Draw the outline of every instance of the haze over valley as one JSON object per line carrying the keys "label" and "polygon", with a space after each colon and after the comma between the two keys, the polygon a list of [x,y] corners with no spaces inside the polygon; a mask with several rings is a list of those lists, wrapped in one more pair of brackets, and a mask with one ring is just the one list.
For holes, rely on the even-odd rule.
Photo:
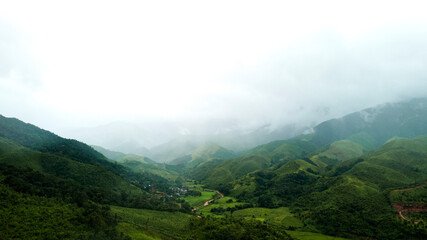
{"label": "haze over valley", "polygon": [[380,240],[427,239],[427,25],[426,4],[422,1],[299,1],[294,3],[279,1],[258,2],[254,1],[158,1],[154,2],[128,1],[42,1],[0,2],[0,239],[100,239],[123,240],[156,239],[317,240],[376,239]]}

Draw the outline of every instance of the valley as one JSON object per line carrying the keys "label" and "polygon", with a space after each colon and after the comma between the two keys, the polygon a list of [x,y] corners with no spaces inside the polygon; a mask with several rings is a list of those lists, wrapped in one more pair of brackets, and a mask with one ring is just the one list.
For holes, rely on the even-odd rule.
{"label": "valley", "polygon": [[427,240],[427,2],[418,0],[404,1],[314,1],[197,1],[193,0],[173,1],[65,1],[44,0],[40,1],[0,1],[0,240]]}
{"label": "valley", "polygon": [[17,119],[0,116],[0,234],[7,239],[26,239],[32,236],[36,238],[46,236],[50,239],[298,239],[427,239],[427,186],[427,99],[416,99],[410,101],[383,105],[347,115],[339,119],[332,119],[315,126],[313,132],[286,139],[273,141],[244,151],[237,152],[208,141],[184,155],[179,154],[167,161],[157,161],[145,156],[122,153],[64,138]]}

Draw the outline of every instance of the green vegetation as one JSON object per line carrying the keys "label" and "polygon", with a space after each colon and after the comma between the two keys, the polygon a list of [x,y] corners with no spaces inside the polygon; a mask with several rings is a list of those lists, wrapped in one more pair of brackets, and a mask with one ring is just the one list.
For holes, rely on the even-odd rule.
{"label": "green vegetation", "polygon": [[174,160],[169,163],[175,165],[182,164],[180,165],[185,165],[186,168],[195,168],[204,163],[215,160],[223,160],[232,158],[236,156],[235,153],[218,145],[208,142],[196,149],[192,154],[181,157]]}
{"label": "green vegetation", "polygon": [[333,119],[322,123],[315,127],[312,142],[319,146],[323,146],[339,140],[349,139],[361,145],[368,150],[380,147],[389,139],[396,136],[401,137],[407,137],[412,138],[421,135],[427,134],[427,116],[426,99],[414,99],[410,101],[391,104],[386,104],[347,115],[339,119]]}
{"label": "green vegetation", "polygon": [[347,138],[349,140],[358,144],[364,148],[362,149],[369,151],[374,149],[375,147],[375,139],[368,133],[363,131],[358,133],[357,133]]}
{"label": "green vegetation", "polygon": [[92,146],[92,148],[101,153],[110,159],[114,160],[121,165],[129,169],[130,171],[138,173],[158,175],[159,176],[173,182],[179,178],[179,174],[173,170],[169,170],[164,164],[157,163],[149,158],[137,155],[131,154],[126,154],[119,152],[113,151],[103,148],[99,146]]}
{"label": "green vegetation", "polygon": [[242,177],[248,173],[261,169],[268,167],[271,163],[269,158],[264,156],[256,155],[247,155],[247,156],[231,159],[223,162],[215,166],[214,168],[207,172],[205,176],[201,179],[195,179],[201,181],[202,181],[212,188],[223,190],[221,186],[237,179],[238,178]]}
{"label": "green vegetation", "polygon": [[217,217],[234,216],[233,213],[238,210],[250,207],[253,205],[241,202],[236,202],[236,199],[231,197],[225,197],[223,198],[219,198],[217,199],[207,206],[201,207],[203,208],[198,209],[196,213],[204,217],[206,216]]}
{"label": "green vegetation", "polygon": [[186,196],[181,199],[184,200],[193,208],[203,206],[205,202],[209,200],[214,198],[214,197],[217,193],[213,191],[203,191],[202,193],[201,191],[201,196]]}
{"label": "green vegetation", "polygon": [[427,218],[427,212],[425,211],[419,212],[414,212],[408,211],[403,213],[403,215],[408,219],[414,223],[418,225],[423,225],[424,227],[426,226]]}
{"label": "green vegetation", "polygon": [[117,215],[120,219],[119,227],[122,231],[126,230],[125,234],[131,236],[137,236],[141,230],[144,235],[146,235],[153,237],[175,239],[181,239],[188,235],[187,229],[191,219],[196,217],[191,215],[178,212],[170,212],[128,208],[113,206],[111,206],[111,211],[113,215]]}
{"label": "green vegetation", "polygon": [[356,178],[346,177],[340,178],[327,190],[320,192],[314,192],[294,202],[292,208],[304,221],[308,225],[312,225],[319,229],[324,233],[330,235],[337,235],[347,237],[352,235],[377,237],[381,239],[388,239],[392,236],[398,236],[400,233],[397,219],[392,218],[392,209],[386,198],[376,189],[368,186]]}
{"label": "green vegetation", "polygon": [[275,170],[269,169],[252,173],[247,176],[236,181],[230,187],[229,193],[241,201],[243,201],[255,204],[261,207],[273,208],[283,206],[287,206],[299,197],[314,191],[314,186],[319,178],[318,176],[302,171],[295,173],[281,174],[281,168]]}
{"label": "green vegetation", "polygon": [[130,171],[138,173],[157,175],[163,178],[173,182],[175,181],[179,178],[179,174],[177,172],[166,169],[166,168],[164,164],[156,163],[158,164],[148,163],[142,162],[135,159],[146,159],[142,157],[130,157],[126,155],[127,156],[120,160],[122,165],[128,168]]}
{"label": "green vegetation", "polygon": [[0,137],[8,139],[18,144],[33,150],[39,151],[45,153],[50,153],[61,157],[65,157],[78,162],[95,165],[102,165],[119,174],[123,169],[118,165],[113,163],[89,146],[76,140],[64,139],[48,131],[39,128],[33,125],[25,123],[17,119],[4,117],[0,115]]}
{"label": "green vegetation", "polygon": [[272,225],[270,225],[254,220],[248,220],[233,218],[214,218],[208,217],[205,218],[193,220],[190,224],[192,239],[234,239],[238,240],[251,239],[255,240],[257,239],[261,240],[266,239],[282,239],[280,240],[292,239],[285,231]]}
{"label": "green vegetation", "polygon": [[[112,161],[85,144],[64,138],[21,121],[0,116],[0,237],[8,239],[46,238],[53,239],[127,239],[129,235],[133,239],[291,239],[286,230],[296,239],[391,239],[427,239],[427,214],[425,210],[427,198],[427,187],[423,184],[427,179],[427,136],[418,136],[427,133],[427,102],[422,99],[370,109],[325,122],[315,127],[313,133],[286,140],[276,141],[259,146],[238,157],[232,152],[214,144],[194,145],[191,141],[177,142],[175,147],[161,153],[161,146],[156,151],[157,156],[182,155],[172,162],[177,165],[160,164],[141,156],[122,154],[95,147],[117,161]],[[227,195],[221,199],[215,189]],[[203,206],[205,202],[214,199],[208,206]],[[198,208],[193,214],[191,208]]]}
{"label": "green vegetation", "polygon": [[364,150],[362,146],[357,143],[354,142],[349,140],[341,140],[332,143],[327,150],[319,154],[319,158],[325,157],[326,158],[333,159],[339,161],[349,160],[350,159],[361,156],[364,152]]}
{"label": "green vegetation", "polygon": [[155,232],[151,232],[149,233],[153,235],[147,235],[142,228],[136,225],[123,222],[119,222],[116,228],[118,230],[117,231],[123,234],[128,236],[133,240],[161,240],[166,238],[162,236],[162,235]]}
{"label": "green vegetation", "polygon": [[381,189],[392,188],[398,188],[421,182],[427,179],[427,152],[426,148],[427,144],[427,136],[422,136],[412,139],[396,139],[389,142],[379,149],[362,157],[360,162],[353,166],[353,168],[344,174],[356,176],[363,181],[375,184]]}
{"label": "green vegetation", "polygon": [[290,214],[289,208],[283,207],[274,209],[262,208],[249,208],[235,211],[233,214],[233,217],[242,217],[248,219],[254,219],[259,220],[265,222],[272,223],[277,225],[281,225],[288,228],[298,228],[303,227],[303,223],[291,213]]}
{"label": "green vegetation", "polygon": [[427,185],[423,184],[425,185],[415,186],[413,187],[408,189],[398,190],[391,191],[390,196],[390,200],[391,202],[402,203],[427,203]]}
{"label": "green vegetation", "polygon": [[121,153],[123,152],[112,151],[104,148],[100,146],[92,145],[91,146],[92,148],[103,155],[109,159],[114,160],[116,160],[126,155],[127,154]]}
{"label": "green vegetation", "polygon": [[128,155],[125,155],[117,159],[116,161],[121,163],[128,162],[138,162],[148,164],[152,164],[157,163],[149,158],[137,155],[131,154]]}
{"label": "green vegetation", "polygon": [[[40,238],[59,239],[127,239],[124,235],[120,235],[115,229],[116,222],[113,216],[109,212],[109,208],[104,206],[97,205],[83,199],[76,199],[68,198],[64,200],[60,198],[52,197],[37,196],[26,193],[20,193],[1,182],[0,185],[0,232],[3,239],[36,239]],[[0,179],[4,179],[4,175],[0,175]]]}
{"label": "green vegetation", "polygon": [[118,216],[120,220],[118,226],[119,231],[132,237],[132,239],[224,239],[291,239],[283,230],[257,221],[229,218],[220,219],[210,218],[206,218],[198,219],[193,216],[181,213],[172,213],[138,209],[139,210],[112,206],[111,209],[112,213]]}
{"label": "green vegetation", "polygon": [[226,185],[231,182],[244,176],[249,173],[270,167],[274,164],[280,162],[285,162],[297,158],[302,157],[315,150],[317,146],[315,146],[304,138],[299,138],[297,139],[282,141],[277,141],[257,147],[249,151],[247,155],[240,157],[214,162],[204,167],[203,166],[195,169],[190,172],[189,176],[199,181],[201,181],[210,187],[228,193],[229,189],[227,189]]}
{"label": "green vegetation", "polygon": [[299,240],[346,240],[346,238],[335,237],[322,234],[318,233],[309,232],[293,231],[287,231],[288,234],[293,238]]}
{"label": "green vegetation", "polygon": [[105,191],[109,191],[119,195],[121,190],[128,194],[133,195],[141,194],[142,191],[105,167],[82,163],[80,162],[74,161],[68,158],[49,153],[43,153],[20,146],[7,139],[0,138],[0,163],[11,165],[21,168],[30,168],[40,172],[57,176],[64,179],[72,180],[84,185],[88,185],[104,189]]}
{"label": "green vegetation", "polygon": [[169,142],[155,147],[150,149],[151,157],[158,162],[169,163],[173,161],[177,158],[183,157],[190,154],[194,151],[200,146],[199,142],[192,139],[182,138],[172,140]]}
{"label": "green vegetation", "polygon": [[[352,238],[358,236],[380,237],[382,239],[393,239],[405,236],[411,236],[415,239],[423,239],[426,233],[424,224],[420,223],[409,228],[397,218],[387,196],[391,189],[407,186],[427,178],[426,172],[427,158],[425,154],[427,145],[427,137],[418,137],[414,139],[396,139],[385,144],[382,148],[354,159],[344,161],[329,171],[320,164],[321,160],[305,158],[281,162],[271,167],[251,173],[233,182],[228,188],[231,195],[243,201],[266,207],[290,206],[296,217],[300,218],[304,224],[303,229],[310,231],[320,231],[325,234]],[[418,201],[424,201],[419,188],[412,194],[417,196]],[[263,219],[262,214],[253,214],[255,218]],[[251,211],[248,209],[236,211],[233,216],[240,211]],[[324,151],[329,151],[329,147]]]}
{"label": "green vegetation", "polygon": [[318,174],[320,170],[318,166],[313,162],[311,160],[304,158],[306,159],[298,159],[287,162],[283,165],[282,166],[278,165],[278,169],[274,170],[279,176],[283,176],[288,174],[297,173],[301,171],[303,171],[312,174]]}

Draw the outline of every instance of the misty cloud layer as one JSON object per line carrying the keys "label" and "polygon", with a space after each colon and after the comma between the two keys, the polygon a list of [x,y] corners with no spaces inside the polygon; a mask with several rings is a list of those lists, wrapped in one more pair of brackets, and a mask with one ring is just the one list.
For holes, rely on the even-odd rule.
{"label": "misty cloud layer", "polygon": [[[212,132],[231,131],[238,129],[254,129],[267,124],[273,129],[289,124],[311,126],[321,121],[382,103],[416,97],[426,97],[427,19],[419,3],[404,5],[387,2],[372,4],[363,1],[356,5],[346,5],[338,1],[328,1],[322,4],[313,2],[290,5],[269,4],[259,5],[242,2],[231,4],[226,8],[221,5],[205,5],[194,2],[167,5],[127,3],[122,5],[91,3],[81,7],[83,2],[64,5],[53,2],[32,5],[28,2],[30,11],[13,4],[1,7],[0,15],[0,114],[16,117],[64,134],[70,130],[103,125],[118,121],[129,122],[140,125],[156,122],[173,122],[180,126],[178,130],[190,133],[207,132],[194,127],[200,122],[199,126],[206,126],[210,119],[228,124],[216,124]],[[56,11],[47,11],[46,5]]]}
{"label": "misty cloud layer", "polygon": [[[420,28],[413,28],[413,26],[400,26],[392,29],[384,29],[369,35],[369,39],[349,40],[333,32],[323,32],[313,36],[307,40],[290,45],[287,49],[280,50],[261,64],[250,69],[244,69],[238,73],[230,76],[228,80],[234,81],[236,92],[240,94],[234,99],[214,99],[212,105],[221,105],[225,106],[231,103],[237,103],[234,109],[242,110],[239,106],[247,106],[248,117],[262,116],[283,122],[294,122],[303,119],[310,121],[318,121],[340,116],[347,113],[385,102],[398,101],[409,98],[420,97],[425,97],[427,88],[427,30]],[[233,115],[233,111],[228,114]]]}

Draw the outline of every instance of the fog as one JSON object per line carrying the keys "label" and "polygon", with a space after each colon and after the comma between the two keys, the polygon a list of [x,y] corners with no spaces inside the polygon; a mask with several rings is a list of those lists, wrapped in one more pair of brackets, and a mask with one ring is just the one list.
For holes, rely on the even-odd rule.
{"label": "fog", "polygon": [[13,1],[0,3],[0,114],[10,117],[15,117],[68,137],[79,137],[74,133],[119,123],[135,125],[149,136],[146,145],[154,146],[180,135],[197,135],[215,134],[231,131],[250,131],[266,125],[270,131],[291,124],[300,128],[379,104],[417,97],[427,97],[427,18],[423,1],[356,1],[352,3],[341,1],[301,1],[297,3],[236,1],[218,1],[207,3],[196,1],[172,1],[149,3],[137,1],[121,1],[114,4],[103,1],[74,1],[67,3],[55,1]]}

